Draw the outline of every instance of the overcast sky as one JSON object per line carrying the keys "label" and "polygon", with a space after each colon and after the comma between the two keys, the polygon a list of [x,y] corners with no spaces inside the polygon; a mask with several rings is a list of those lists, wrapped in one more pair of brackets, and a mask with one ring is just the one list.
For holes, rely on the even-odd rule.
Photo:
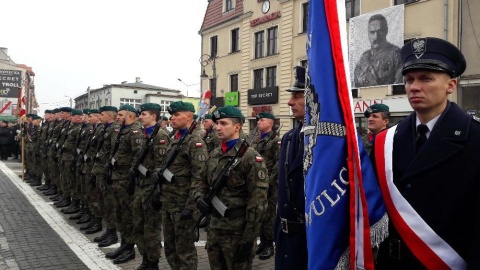
{"label": "overcast sky", "polygon": [[178,81],[178,77],[187,84],[198,84],[188,87],[189,96],[199,95],[201,43],[199,32],[208,4],[207,0],[84,0],[80,1],[62,0],[12,0],[2,2],[2,21],[0,47],[6,47],[11,58],[16,64],[25,64],[32,67],[35,74],[36,94],[42,110],[62,102],[67,105],[69,97],[73,98],[85,92],[87,87],[98,88],[106,84],[117,84],[123,81],[134,82],[137,76],[146,84],[181,90],[185,95],[187,87]]}

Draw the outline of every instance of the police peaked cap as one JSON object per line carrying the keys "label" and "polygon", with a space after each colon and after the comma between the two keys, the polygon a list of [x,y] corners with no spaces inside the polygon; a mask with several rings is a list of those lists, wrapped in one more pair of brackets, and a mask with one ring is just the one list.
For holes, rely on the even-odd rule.
{"label": "police peaked cap", "polygon": [[257,119],[266,118],[270,119],[275,120],[275,116],[273,114],[266,112],[260,112],[256,117]]}
{"label": "police peaked cap", "polygon": [[141,104],[139,110],[140,112],[145,111],[160,111],[161,107],[159,104],[155,103],[143,103],[145,104]]}
{"label": "police peaked cap", "polygon": [[50,114],[53,113],[53,110],[47,109],[44,111],[45,114],[50,113]]}
{"label": "police peaked cap", "polygon": [[226,105],[228,106],[218,108],[218,109],[213,112],[212,119],[215,122],[220,119],[227,118],[238,118],[242,120],[242,124],[245,120],[245,117],[237,107],[232,107],[234,106]]}
{"label": "police peaked cap", "polygon": [[82,110],[73,109],[71,112],[72,116],[79,115],[83,115],[83,114]]}
{"label": "police peaked cap", "polygon": [[118,109],[116,107],[112,106],[103,106],[99,108],[100,113],[101,112],[108,111],[114,112],[118,112]]}
{"label": "police peaked cap", "polygon": [[177,112],[189,111],[194,113],[195,111],[194,105],[191,103],[189,102],[178,101],[171,103],[167,108],[168,112],[172,115]]}
{"label": "police peaked cap", "polygon": [[101,112],[97,109],[88,109],[88,113],[89,115],[92,114],[97,114]]}
{"label": "police peaked cap", "polygon": [[405,75],[409,70],[420,69],[436,70],[448,73],[451,77],[458,77],[466,70],[466,61],[460,50],[455,46],[449,42],[442,39],[431,37],[427,37],[425,38],[417,38],[405,44],[401,50],[401,57],[404,64],[402,70],[402,74]]}
{"label": "police peaked cap", "polygon": [[373,113],[382,112],[389,112],[389,108],[387,105],[379,103],[372,105],[369,107],[367,109],[364,113],[365,117],[369,118],[368,117]]}
{"label": "police peaked cap", "polygon": [[306,70],[304,67],[300,66],[295,66],[293,70],[294,70],[294,73],[295,81],[292,87],[286,90],[286,91],[291,92],[304,92],[305,88],[305,80]]}
{"label": "police peaked cap", "polygon": [[61,107],[60,110],[62,112],[72,112],[73,109],[70,107]]}

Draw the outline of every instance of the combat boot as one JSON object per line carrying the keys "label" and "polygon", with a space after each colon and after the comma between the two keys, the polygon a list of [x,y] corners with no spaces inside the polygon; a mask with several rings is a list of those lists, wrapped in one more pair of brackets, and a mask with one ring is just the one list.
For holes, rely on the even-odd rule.
{"label": "combat boot", "polygon": [[37,190],[44,191],[45,191],[49,189],[50,189],[51,185],[50,183],[44,182],[46,183],[41,186],[37,188]]}
{"label": "combat boot", "polygon": [[64,196],[65,200],[63,202],[56,205],[57,208],[63,208],[71,205],[71,197],[69,196]]}
{"label": "combat boot", "polygon": [[44,195],[49,196],[56,195],[58,194],[58,190],[56,186],[57,185],[52,184],[52,187],[48,190],[44,192]]}
{"label": "combat boot", "polygon": [[86,209],[84,215],[75,223],[79,224],[83,224],[91,221],[92,220],[92,216],[89,210],[90,209]]}
{"label": "combat boot", "polygon": [[106,247],[114,244],[118,242],[118,238],[117,233],[115,228],[111,229],[107,229],[107,232],[106,237],[99,242],[98,247]]}
{"label": "combat boot", "polygon": [[266,246],[265,242],[261,241],[259,245],[257,246],[256,255],[260,255],[258,254],[262,253]]}
{"label": "combat boot", "polygon": [[159,270],[159,261],[157,260],[155,261],[149,261],[148,264],[148,268],[147,266],[146,270]]}
{"label": "combat boot", "polygon": [[80,227],[79,229],[82,230],[87,230],[91,228],[96,223],[95,219],[92,219],[89,223],[85,225]]}
{"label": "combat boot", "polygon": [[64,212],[62,208],[62,212],[65,214],[74,214],[79,212],[80,210],[80,201],[79,199],[75,199],[69,208],[65,209],[65,211]]}
{"label": "combat boot", "polygon": [[149,264],[149,262],[148,257],[146,253],[145,253],[143,254],[142,255],[142,261],[141,265],[137,268],[135,269],[138,270],[146,270],[148,268]]}
{"label": "combat boot", "polygon": [[57,206],[59,204],[64,202],[65,200],[67,198],[62,195],[60,193],[59,195],[52,198],[52,201],[55,201],[54,205]]}
{"label": "combat boot", "polygon": [[86,229],[85,234],[91,234],[96,233],[102,231],[102,220],[97,218],[98,219],[95,219],[94,223],[90,228]]}
{"label": "combat boot", "polygon": [[120,256],[126,247],[125,239],[123,238],[122,237],[121,244],[116,250],[115,250],[106,254],[105,257],[109,259],[115,259]]}
{"label": "combat boot", "polygon": [[121,254],[115,259],[113,261],[114,264],[122,264],[135,259],[135,252],[134,245],[132,242],[131,244],[127,244],[124,246],[126,246]]}
{"label": "combat boot", "polygon": [[269,244],[267,244],[263,250],[259,255],[259,259],[262,260],[266,260],[273,256],[274,254],[274,250],[273,243]]}
{"label": "combat boot", "polygon": [[82,204],[80,207],[80,210],[76,214],[69,217],[69,220],[78,220],[84,215],[86,210],[85,209]]}

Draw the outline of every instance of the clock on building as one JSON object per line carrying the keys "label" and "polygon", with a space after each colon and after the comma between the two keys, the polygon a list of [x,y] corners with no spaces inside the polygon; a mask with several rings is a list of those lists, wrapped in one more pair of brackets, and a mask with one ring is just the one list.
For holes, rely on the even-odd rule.
{"label": "clock on building", "polygon": [[270,1],[266,0],[267,1],[263,1],[262,6],[262,12],[265,14],[269,11],[270,7]]}

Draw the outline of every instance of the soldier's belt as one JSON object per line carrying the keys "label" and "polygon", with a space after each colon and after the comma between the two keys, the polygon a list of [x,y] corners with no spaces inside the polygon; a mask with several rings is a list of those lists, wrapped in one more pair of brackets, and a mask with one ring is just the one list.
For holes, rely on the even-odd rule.
{"label": "soldier's belt", "polygon": [[285,233],[301,233],[305,234],[306,232],[305,223],[292,221],[288,220],[284,218],[280,218],[282,231]]}

